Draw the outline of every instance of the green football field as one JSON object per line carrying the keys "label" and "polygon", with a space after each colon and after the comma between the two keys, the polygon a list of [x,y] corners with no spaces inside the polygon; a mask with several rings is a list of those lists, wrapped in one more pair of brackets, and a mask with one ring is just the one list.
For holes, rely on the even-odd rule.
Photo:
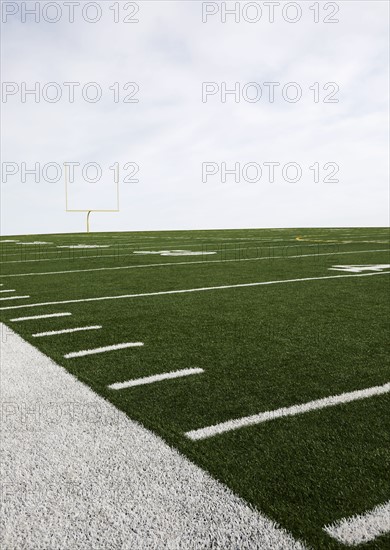
{"label": "green football field", "polygon": [[[265,229],[45,235],[3,237],[1,241],[0,311],[3,322],[124,412],[147,427],[311,548],[347,548],[324,530],[326,526],[384,504],[390,501],[390,367],[388,343],[390,304],[389,232],[386,228],[338,229]],[[389,533],[361,546],[369,550],[390,548]],[[75,328],[79,331],[48,334]]]}

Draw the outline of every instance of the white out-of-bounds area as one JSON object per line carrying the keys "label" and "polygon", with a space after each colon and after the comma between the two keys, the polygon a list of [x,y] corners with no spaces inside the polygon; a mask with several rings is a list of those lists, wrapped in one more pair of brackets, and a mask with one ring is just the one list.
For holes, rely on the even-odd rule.
{"label": "white out-of-bounds area", "polygon": [[304,546],[240,499],[153,434],[134,422],[4,325],[1,325],[1,360],[2,482],[1,547],[24,549],[132,549],[220,549],[303,550]]}

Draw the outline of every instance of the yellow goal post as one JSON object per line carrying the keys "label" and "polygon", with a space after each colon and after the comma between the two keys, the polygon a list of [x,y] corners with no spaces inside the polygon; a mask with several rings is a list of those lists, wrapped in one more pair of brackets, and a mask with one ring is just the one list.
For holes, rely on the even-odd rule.
{"label": "yellow goal post", "polygon": [[83,212],[87,214],[86,219],[86,232],[89,233],[90,231],[90,214],[93,212],[99,213],[109,212],[111,213],[120,211],[119,194],[119,178],[117,178],[116,191],[116,196],[117,208],[115,209],[69,209],[68,192],[68,166],[64,162],[64,169],[65,191],[65,203],[66,207],[65,212],[76,212],[81,213]]}

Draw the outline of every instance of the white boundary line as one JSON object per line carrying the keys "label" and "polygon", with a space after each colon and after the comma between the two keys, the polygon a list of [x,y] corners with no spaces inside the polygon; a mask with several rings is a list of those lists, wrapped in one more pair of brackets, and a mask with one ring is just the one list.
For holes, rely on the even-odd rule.
{"label": "white boundary line", "polygon": [[1,301],[10,300],[14,300],[30,298],[30,296],[28,295],[23,295],[25,296],[20,296],[2,297],[0,299]]}
{"label": "white boundary line", "polygon": [[227,421],[211,426],[190,431],[185,433],[186,437],[195,441],[205,439],[234,430],[263,423],[275,419],[289,416],[293,416],[311,411],[325,408],[388,393],[390,393],[390,382],[383,385],[364,389],[332,396],[289,407],[285,407],[278,409]]}
{"label": "white boundary line", "polygon": [[174,290],[145,293],[120,295],[114,296],[104,296],[89,298],[68,300],[27,304],[16,306],[0,307],[0,311],[15,309],[47,306],[63,304],[78,303],[124,299],[129,299],[143,297],[147,297],[191,293],[218,290],[264,286],[278,284],[283,284],[300,282],[335,279],[359,277],[376,276],[390,274],[390,270],[383,272],[379,272],[359,274],[354,274],[312,277],[306,278],[265,281],[250,283],[246,283],[208,287],[204,287],[188,289]]}
{"label": "white boundary line", "polygon": [[0,290],[0,293],[10,293],[15,292],[15,289],[10,289],[6,290]]}
{"label": "white boundary line", "polygon": [[29,320],[42,319],[58,317],[70,316],[73,314],[69,312],[61,312],[63,313],[58,313],[41,315],[29,316],[25,317],[21,317],[10,319],[11,322],[17,322]]}
{"label": "white boundary line", "polygon": [[107,346],[92,349],[82,350],[65,354],[64,358],[68,359],[101,353],[109,351],[113,351],[126,348],[133,347],[140,347],[144,345],[142,342],[130,342],[128,343],[124,343]]}
{"label": "white boundary line", "polygon": [[118,390],[138,386],[148,384],[165,380],[177,378],[195,374],[199,374],[204,372],[204,370],[200,368],[191,368],[189,369],[184,369],[172,372],[149,376],[118,383],[114,383],[108,386],[108,388],[114,390]]}
{"label": "white boundary line", "polygon": [[374,249],[372,250],[346,251],[340,252],[333,252],[295,255],[288,256],[265,256],[257,258],[238,258],[230,259],[204,260],[177,262],[166,262],[112,267],[106,267],[83,269],[46,272],[19,273],[15,274],[0,275],[0,278],[36,276],[55,275],[60,274],[116,270],[129,269],[134,269],[170,266],[181,266],[199,264],[222,264],[234,262],[254,261],[284,259],[292,259],[322,256],[328,256],[350,254],[385,252],[390,252],[390,249]]}
{"label": "white boundary line", "polygon": [[66,329],[51,331],[43,332],[32,334],[32,337],[41,337],[59,335],[63,334],[67,334],[77,332],[93,330],[102,328],[102,326],[98,325],[94,326],[92,326],[78,327]]}
{"label": "white boundary line", "polygon": [[[216,550],[256,549],[267,550],[305,550],[305,545],[293,538],[291,534],[248,504],[153,433],[131,419],[11,330],[12,336],[1,340],[1,374],[4,429],[1,436],[4,496],[8,504],[2,508],[2,540],[4,548],[26,548],[42,549],[57,548],[116,548],[146,550],[177,548],[212,548]],[[49,480],[53,481],[50,486],[50,498],[42,498],[42,489],[47,489]],[[22,414],[26,406],[33,407],[36,414]],[[68,479],[60,478],[61,472],[68,472]],[[6,326],[0,323],[0,332]]]}
{"label": "white boundary line", "polygon": [[328,525],[323,528],[326,533],[343,544],[353,546],[369,542],[384,534],[390,533],[390,501],[376,507],[371,510],[359,515],[341,519],[333,524]]}

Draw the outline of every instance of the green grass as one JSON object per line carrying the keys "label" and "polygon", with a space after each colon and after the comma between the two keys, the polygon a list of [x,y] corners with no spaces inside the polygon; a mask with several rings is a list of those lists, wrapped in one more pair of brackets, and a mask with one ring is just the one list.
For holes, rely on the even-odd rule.
{"label": "green grass", "polygon": [[[2,244],[2,288],[14,288],[17,295],[30,294],[30,299],[0,302],[1,319],[37,347],[129,415],[158,434],[250,503],[315,548],[343,548],[322,531],[323,525],[367,510],[390,499],[390,447],[389,394],[233,431],[201,441],[189,441],[184,432],[227,420],[390,382],[388,340],[390,304],[388,275],[321,280],[199,292],[4,310],[3,307],[44,302],[280,280],[344,275],[328,268],[340,264],[389,264],[388,233],[384,228],[331,230],[323,229],[251,230],[59,235],[14,237],[23,241],[49,241],[53,244],[26,247],[13,243]],[[203,374],[117,391],[107,389],[108,384],[195,366],[205,369]],[[64,353],[128,341],[144,341],[144,347],[66,360]],[[35,339],[31,335],[36,332],[96,324],[104,325],[102,330]],[[134,250],[171,250],[216,251],[216,255],[184,256],[137,255]],[[11,318],[69,310],[71,317],[12,323]],[[110,248],[80,250],[56,249],[57,244],[110,244]],[[9,275],[126,267],[133,268],[15,277]],[[388,549],[390,537],[385,536],[363,546],[367,549]]]}

